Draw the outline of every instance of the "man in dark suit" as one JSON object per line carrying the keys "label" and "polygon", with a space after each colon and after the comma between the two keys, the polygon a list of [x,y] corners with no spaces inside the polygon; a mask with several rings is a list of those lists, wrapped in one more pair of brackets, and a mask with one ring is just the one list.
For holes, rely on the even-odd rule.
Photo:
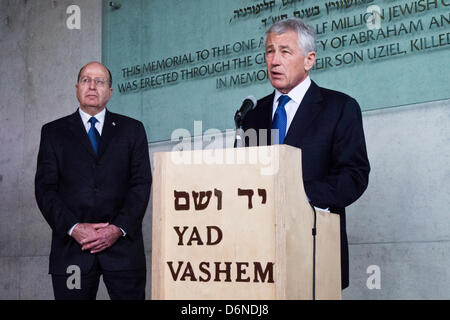
{"label": "man in dark suit", "polygon": [[272,143],[282,143],[300,148],[302,152],[302,167],[304,188],[310,203],[314,206],[340,215],[342,288],[349,286],[348,246],[345,221],[345,207],[357,200],[367,187],[370,168],[367,155],[360,107],[354,99],[342,93],[319,87],[311,81],[308,74],[316,59],[315,38],[314,29],[299,19],[289,19],[275,23],[266,33],[266,61],[269,80],[275,89],[273,93],[259,100],[256,108],[249,112],[243,121],[243,129],[257,129],[273,129],[280,134],[272,136],[268,131],[268,141],[257,138],[258,145],[266,145]]}
{"label": "man in dark suit", "polygon": [[[152,178],[145,130],[141,122],[106,110],[106,106],[112,94],[112,81],[110,71],[102,63],[92,62],[81,68],[75,88],[80,107],[75,113],[44,125],[42,129],[35,181],[35,194],[39,208],[52,230],[52,240],[49,267],[56,299],[95,299],[101,274],[111,299],[145,299],[146,266],[142,230],[142,222],[148,203]],[[76,285],[76,269],[81,273],[80,285]]]}

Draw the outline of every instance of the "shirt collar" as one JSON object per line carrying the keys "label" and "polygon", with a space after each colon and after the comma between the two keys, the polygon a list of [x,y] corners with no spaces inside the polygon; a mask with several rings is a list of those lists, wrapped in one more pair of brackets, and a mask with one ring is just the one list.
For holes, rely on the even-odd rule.
{"label": "shirt collar", "polygon": [[[299,106],[304,96],[309,88],[311,84],[311,80],[309,76],[309,74],[304,80],[290,91],[287,95]],[[277,102],[279,97],[284,94],[282,94],[278,89],[275,89],[275,94],[274,101]]]}
{"label": "shirt collar", "polygon": [[[102,124],[104,121],[106,112],[106,108],[105,108],[100,112],[93,116],[98,120],[99,124]],[[81,108],[79,108],[79,112],[81,117],[84,124],[86,124],[92,116],[81,110]]]}

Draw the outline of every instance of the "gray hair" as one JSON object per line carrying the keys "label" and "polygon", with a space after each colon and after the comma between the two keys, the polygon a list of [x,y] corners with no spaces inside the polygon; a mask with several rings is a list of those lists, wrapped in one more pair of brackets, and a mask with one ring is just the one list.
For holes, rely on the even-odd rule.
{"label": "gray hair", "polygon": [[274,33],[278,35],[291,31],[297,32],[298,38],[299,46],[304,56],[305,54],[312,51],[316,52],[316,34],[314,28],[303,20],[296,18],[291,18],[286,20],[282,20],[275,23],[266,31],[266,40],[269,33]]}

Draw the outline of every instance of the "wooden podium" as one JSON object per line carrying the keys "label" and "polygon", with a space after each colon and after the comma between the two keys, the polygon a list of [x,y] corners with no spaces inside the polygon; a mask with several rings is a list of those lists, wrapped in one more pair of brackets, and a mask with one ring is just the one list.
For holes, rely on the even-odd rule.
{"label": "wooden podium", "polygon": [[154,153],[153,214],[152,239],[152,299],[313,299],[313,272],[315,274],[315,299],[341,299],[339,215],[318,211],[316,215],[315,273],[313,268],[313,238],[314,212],[307,201],[302,181],[301,150],[287,145],[230,149],[183,151],[159,153]]}

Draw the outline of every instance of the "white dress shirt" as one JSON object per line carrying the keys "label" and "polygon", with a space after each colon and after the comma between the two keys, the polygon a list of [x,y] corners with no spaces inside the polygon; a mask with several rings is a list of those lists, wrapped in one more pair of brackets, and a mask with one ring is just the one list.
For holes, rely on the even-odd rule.
{"label": "white dress shirt", "polygon": [[[94,116],[97,120],[96,124],[95,122],[95,127],[101,136],[104,123],[106,111],[105,107],[103,110],[95,115]],[[91,124],[89,121],[92,116],[86,113],[79,108],[79,112],[87,133],[90,129],[91,128]]]}
{"label": "white dress shirt", "polygon": [[[304,96],[311,85],[311,81],[308,75],[302,82],[295,87],[287,94],[290,98],[289,102],[285,105],[285,109],[287,114],[287,118],[286,135],[288,130]],[[278,98],[283,94],[276,89],[273,103],[272,116],[273,120],[278,104]]]}

